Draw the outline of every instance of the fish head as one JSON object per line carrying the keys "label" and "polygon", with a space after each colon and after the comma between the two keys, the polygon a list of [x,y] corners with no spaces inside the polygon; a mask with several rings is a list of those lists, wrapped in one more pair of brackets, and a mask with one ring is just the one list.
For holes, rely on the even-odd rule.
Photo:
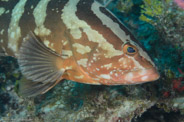
{"label": "fish head", "polygon": [[116,63],[114,63],[115,67],[117,67],[120,69],[111,70],[110,73],[111,80],[120,84],[138,84],[146,82],[153,81],[157,80],[160,76],[155,65],[151,59],[145,51],[137,44],[132,42],[130,43],[128,42],[122,46],[123,55],[118,57]]}
{"label": "fish head", "polygon": [[[153,81],[157,80],[160,76],[155,65],[151,59],[148,55],[144,50],[143,48],[142,48],[136,43],[132,41],[133,42],[128,42],[124,44],[122,44],[121,48],[122,54],[118,56],[110,57],[112,58],[103,57],[103,54],[106,52],[100,51],[98,54],[96,58],[100,59],[98,60],[100,61],[93,62],[92,65],[88,66],[89,71],[90,71],[94,74],[101,80],[102,84],[110,85],[114,85],[127,84],[127,85],[132,84],[139,84],[151,81]],[[93,73],[92,71],[93,69]]]}

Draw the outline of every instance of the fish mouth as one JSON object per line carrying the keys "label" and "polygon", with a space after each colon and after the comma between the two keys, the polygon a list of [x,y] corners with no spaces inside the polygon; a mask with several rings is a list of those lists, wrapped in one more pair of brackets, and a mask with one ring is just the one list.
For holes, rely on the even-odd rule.
{"label": "fish mouth", "polygon": [[132,81],[136,82],[137,84],[147,82],[154,81],[159,79],[160,75],[155,68],[150,68],[142,70],[135,72],[135,74],[136,76],[132,78]]}
{"label": "fish mouth", "polygon": [[156,68],[148,68],[144,69],[140,69],[124,72],[126,73],[121,72],[112,74],[111,76],[111,80],[112,80],[118,84],[128,84],[126,85],[135,84],[139,84],[147,82],[154,81],[159,79],[160,75],[157,71]]}

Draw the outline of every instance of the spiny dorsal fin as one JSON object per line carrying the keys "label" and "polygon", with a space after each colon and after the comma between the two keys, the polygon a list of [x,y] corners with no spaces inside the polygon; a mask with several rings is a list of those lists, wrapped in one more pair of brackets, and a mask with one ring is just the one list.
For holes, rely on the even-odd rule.
{"label": "spiny dorsal fin", "polygon": [[95,0],[98,2],[104,7],[106,7],[113,1],[111,0]]}
{"label": "spiny dorsal fin", "polygon": [[[30,32],[24,41],[20,48],[18,59],[18,62],[21,70],[23,74],[29,80],[31,80],[31,82],[29,82],[30,88],[29,92],[30,91],[32,87],[34,90],[34,95],[36,92],[36,90],[44,92],[42,91],[46,90],[54,85],[59,80],[60,80],[65,70],[66,69],[58,67],[58,62],[62,63],[62,58],[55,52],[45,46],[34,34],[35,33]],[[32,81],[32,85],[31,83]]]}

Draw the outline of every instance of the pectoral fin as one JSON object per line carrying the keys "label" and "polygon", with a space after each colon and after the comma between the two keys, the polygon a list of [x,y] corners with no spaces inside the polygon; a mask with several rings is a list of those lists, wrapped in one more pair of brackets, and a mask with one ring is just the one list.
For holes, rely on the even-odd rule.
{"label": "pectoral fin", "polygon": [[27,82],[24,82],[28,84],[23,85],[22,90],[23,91],[29,96],[36,95],[39,93],[43,93],[45,91],[49,91],[46,89],[49,89],[54,86],[60,81],[65,70],[66,69],[62,68],[62,64],[63,60],[60,55],[48,48],[39,40],[40,39],[33,34],[32,32],[28,34],[28,35],[21,46],[19,53],[18,60],[19,65],[22,73],[26,78],[27,79],[31,81]]}
{"label": "pectoral fin", "polygon": [[5,52],[1,46],[0,47],[0,58],[2,56],[6,56],[5,53]]}
{"label": "pectoral fin", "polygon": [[58,80],[55,82],[44,83],[40,82],[34,82],[30,80],[25,79],[27,78],[23,78],[20,80],[19,87],[19,95],[23,96],[24,97],[32,97],[42,94],[46,93],[46,92],[52,88],[59,82],[61,81],[59,80]]}

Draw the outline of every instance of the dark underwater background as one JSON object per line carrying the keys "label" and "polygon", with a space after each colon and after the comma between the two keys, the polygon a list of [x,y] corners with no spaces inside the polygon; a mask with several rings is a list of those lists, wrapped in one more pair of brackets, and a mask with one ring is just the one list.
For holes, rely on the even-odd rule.
{"label": "dark underwater background", "polygon": [[[152,82],[138,85],[124,86],[123,85],[117,86],[99,86],[82,84],[66,80],[62,82],[45,94],[32,98],[24,98],[18,95],[19,82],[22,76],[16,59],[9,57],[0,57],[0,122],[109,122],[184,122],[184,44],[184,7],[182,4],[184,5],[184,1],[180,0],[114,0],[106,7],[109,9],[124,23],[140,42],[152,58],[156,65],[161,76],[159,80]],[[98,1],[102,2],[105,0],[100,0]]]}

